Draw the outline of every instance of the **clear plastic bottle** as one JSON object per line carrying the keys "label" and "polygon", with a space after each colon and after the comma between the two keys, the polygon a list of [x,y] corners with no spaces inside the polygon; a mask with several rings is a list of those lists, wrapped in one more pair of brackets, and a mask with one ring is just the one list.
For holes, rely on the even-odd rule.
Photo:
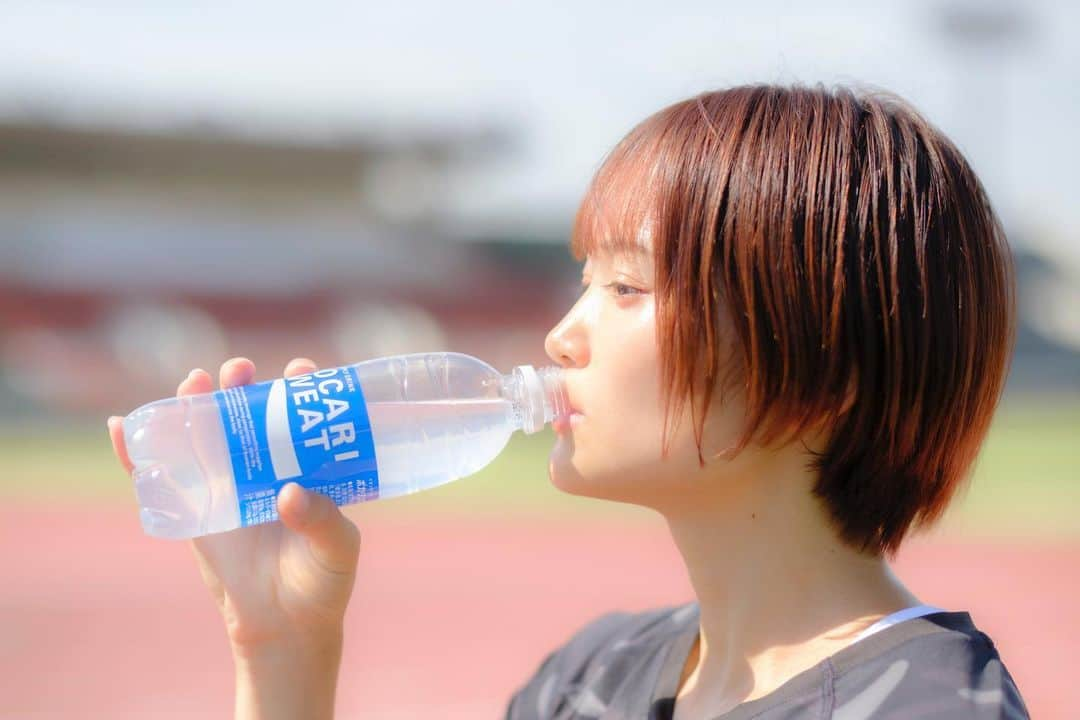
{"label": "clear plastic bottle", "polygon": [[200,394],[159,400],[142,406],[123,418],[124,438],[131,461],[142,526],[147,534],[177,540],[277,520],[276,494],[290,480],[330,496],[339,505],[413,493],[473,474],[489,464],[504,448],[515,429],[531,434],[569,412],[561,368],[519,366],[506,376],[475,357],[450,352],[392,356],[293,377]]}

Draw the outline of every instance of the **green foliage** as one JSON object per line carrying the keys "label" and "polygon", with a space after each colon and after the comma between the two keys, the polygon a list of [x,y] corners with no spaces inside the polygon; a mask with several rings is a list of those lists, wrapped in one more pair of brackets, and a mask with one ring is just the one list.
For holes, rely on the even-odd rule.
{"label": "green foliage", "polygon": [[[1075,515],[1080,504],[1080,402],[1048,404],[1032,400],[1011,401],[1000,410],[976,466],[973,482],[957,497],[938,530],[979,536],[1054,535],[1080,536],[1080,522]],[[349,513],[466,515],[478,519],[500,517],[627,522],[651,517],[651,511],[627,505],[568,495],[550,485],[547,475],[547,456],[556,439],[549,429],[531,436],[515,434],[506,450],[490,466],[472,476],[421,493],[368,504]],[[0,456],[5,459],[5,471],[0,480],[0,499],[48,503],[128,502],[136,511],[130,481],[113,458],[104,422],[100,428],[77,426],[50,428],[7,427],[0,434]]]}

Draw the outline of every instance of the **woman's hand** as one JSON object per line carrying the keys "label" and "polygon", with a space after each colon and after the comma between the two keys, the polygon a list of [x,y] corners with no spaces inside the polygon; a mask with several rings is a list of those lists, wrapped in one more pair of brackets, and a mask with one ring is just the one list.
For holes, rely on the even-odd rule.
{"label": "woman's hand", "polygon": [[[290,482],[280,492],[276,501],[281,522],[268,523],[196,538],[191,541],[205,584],[209,587],[223,616],[239,671],[250,674],[238,680],[238,714],[242,714],[240,695],[247,684],[253,694],[285,682],[298,691],[303,680],[295,664],[304,663],[317,674],[329,674],[335,682],[340,653],[344,614],[353,590],[360,546],[360,531],[329,498]],[[252,383],[255,365],[247,358],[233,358],[222,365],[219,375],[220,387],[225,388]],[[178,387],[177,396],[213,392],[211,377],[204,370],[194,370]],[[129,476],[134,469],[125,448],[121,418],[113,416],[107,420],[114,450]],[[316,371],[315,363],[299,357],[288,364],[283,375],[289,377]],[[304,717],[323,716],[312,706],[320,703],[309,695]],[[277,697],[270,705],[282,710],[288,703]],[[334,685],[332,681],[329,694],[331,714]],[[286,692],[287,688],[279,685],[275,691]],[[267,716],[255,710],[253,716]]]}

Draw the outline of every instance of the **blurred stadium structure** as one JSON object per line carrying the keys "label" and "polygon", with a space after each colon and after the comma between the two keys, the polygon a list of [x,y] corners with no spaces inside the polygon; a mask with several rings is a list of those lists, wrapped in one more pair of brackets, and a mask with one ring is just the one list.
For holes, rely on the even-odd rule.
{"label": "blurred stadium structure", "polygon": [[512,146],[499,130],[453,136],[367,137],[331,145],[223,134],[208,129],[150,133],[120,128],[88,128],[8,120],[0,128],[0,304],[0,406],[3,414],[98,415],[140,404],[174,386],[193,366],[215,371],[225,358],[242,354],[256,360],[261,380],[278,376],[291,356],[309,356],[325,366],[389,354],[443,349],[475,354],[502,368],[526,362],[544,362],[542,339],[576,284],[572,259],[563,244],[509,237],[460,236],[440,221],[440,195],[461,168]]}
{"label": "blurred stadium structure", "polygon": [[[567,308],[576,284],[576,267],[561,237],[518,237],[462,233],[443,221],[439,197],[458,173],[494,154],[513,151],[507,131],[388,138],[372,136],[329,145],[226,133],[209,127],[153,133],[126,128],[80,127],[7,119],[0,128],[0,284],[0,416],[100,415],[133,407],[172,389],[193,366],[214,370],[227,356],[246,355],[257,361],[261,380],[278,376],[289,358],[304,354],[327,366],[395,353],[443,349],[475,354],[503,369],[524,362],[547,363],[542,346],[545,333]],[[1058,265],[1014,239],[1020,288],[1021,324],[1009,388],[1060,392],[1080,389],[1080,330],[1077,326],[1078,284]]]}
{"label": "blurred stadium structure", "polygon": [[[627,40],[616,48],[599,47],[589,32],[568,36],[568,53],[553,55],[546,39],[501,36],[463,11],[453,11],[454,33],[425,34],[406,11],[360,9],[367,33],[398,32],[365,45],[337,28],[319,40],[350,59],[338,72],[369,67],[373,58],[398,63],[332,94],[343,109],[377,96],[375,84],[400,85],[398,118],[416,118],[420,101],[439,121],[427,128],[352,119],[348,131],[313,139],[298,120],[329,123],[329,101],[268,133],[264,107],[229,113],[227,100],[185,112],[183,82],[170,74],[170,53],[179,51],[196,78],[206,70],[185,45],[141,48],[158,65],[144,68],[143,82],[175,82],[140,107],[136,91],[109,97],[108,62],[128,63],[129,47],[86,36],[72,52],[59,52],[48,13],[33,7],[12,20],[36,37],[10,51],[14,69],[0,76],[0,419],[100,419],[170,392],[193,366],[214,371],[230,355],[251,356],[262,379],[276,378],[290,358],[304,354],[327,366],[400,352],[448,350],[477,354],[501,369],[520,363],[547,363],[542,339],[577,294],[577,270],[566,248],[571,209],[518,200],[499,220],[464,219],[454,208],[454,190],[483,175],[489,188],[515,188],[513,176],[487,171],[517,156],[518,177],[538,178],[537,159],[550,160],[569,136],[568,158],[592,146],[589,131],[639,114],[637,102],[654,111],[659,84],[673,99],[753,73],[754,62],[787,63],[816,62],[807,72],[834,76],[877,57],[878,69],[903,65],[928,97],[944,88],[959,143],[991,191],[1016,253],[1021,323],[1008,390],[1080,397],[1080,252],[1080,239],[1061,213],[1041,227],[1044,196],[1015,176],[1008,140],[1044,131],[1044,122],[1072,117],[1044,64],[1077,61],[1059,29],[1072,16],[1064,4],[985,0],[928,0],[893,16],[890,3],[863,3],[822,13],[739,6],[734,12],[690,7],[659,29],[672,64],[645,68],[635,44],[654,37],[656,8],[614,16],[604,8],[545,9],[531,20],[561,29],[568,12],[583,27],[623,28]],[[222,52],[232,61],[282,62],[277,47],[258,44],[258,34],[230,35],[228,21],[248,22],[243,9],[222,9]],[[454,97],[468,104],[486,81],[503,104],[473,108],[466,125],[446,125]],[[758,40],[725,51],[708,34],[717,12]],[[95,13],[81,19],[118,33],[155,15],[132,6],[111,24]],[[478,68],[519,43],[523,53],[506,55],[508,84]],[[267,74],[235,66],[252,98]],[[343,80],[296,66],[303,85]],[[174,7],[172,21],[205,30],[204,21]],[[427,62],[447,46],[456,49],[445,68]],[[897,45],[850,44],[882,32]],[[526,108],[511,120],[492,120],[517,101]],[[167,120],[150,128],[140,120],[139,108]],[[1024,104],[1014,90],[1023,83],[1038,89]],[[577,159],[558,166],[586,179]],[[102,87],[79,87],[85,69]],[[96,53],[104,65],[86,65],[80,53]],[[534,123],[554,124],[559,131],[544,137]],[[497,29],[496,3],[483,12]],[[1023,67],[1028,74],[1018,81],[1009,71]],[[1031,111],[1019,125],[1016,107]],[[736,73],[714,83],[715,72]],[[904,47],[903,60],[888,48]]]}

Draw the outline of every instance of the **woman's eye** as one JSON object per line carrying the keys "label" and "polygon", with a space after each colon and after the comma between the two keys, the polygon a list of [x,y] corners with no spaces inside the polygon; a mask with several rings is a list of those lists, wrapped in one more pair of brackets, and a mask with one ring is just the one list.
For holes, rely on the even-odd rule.
{"label": "woman's eye", "polygon": [[606,285],[605,287],[612,289],[617,296],[627,296],[641,293],[638,289],[618,282],[613,282]]}

